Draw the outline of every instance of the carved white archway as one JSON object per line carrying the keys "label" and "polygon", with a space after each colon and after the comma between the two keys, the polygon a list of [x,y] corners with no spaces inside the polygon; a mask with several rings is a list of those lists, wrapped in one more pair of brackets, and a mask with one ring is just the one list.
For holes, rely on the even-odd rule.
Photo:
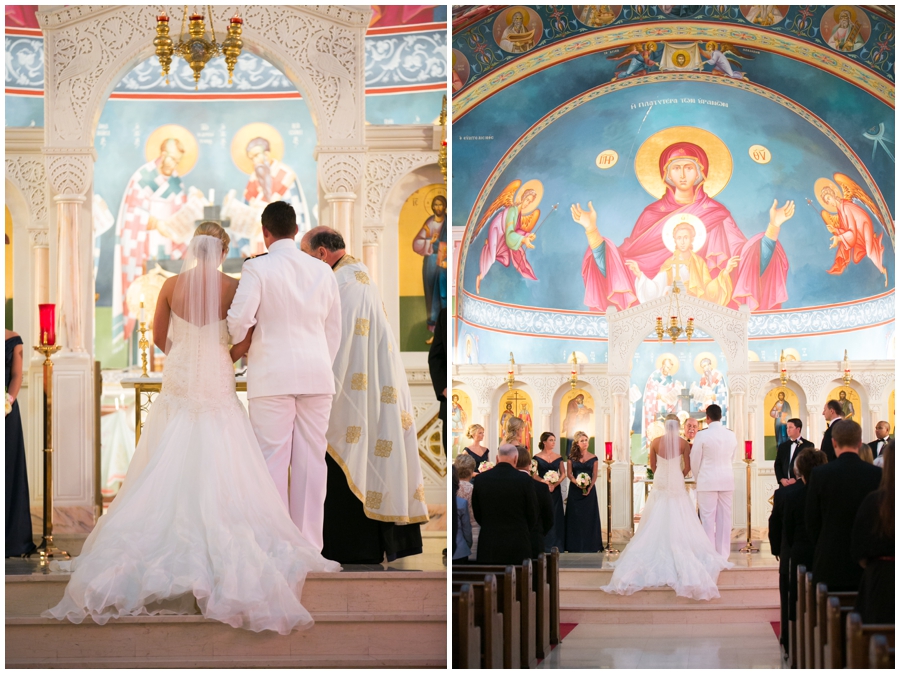
{"label": "carved white archway", "polygon": [[[632,359],[637,348],[655,329],[657,316],[669,316],[670,296],[666,295],[622,311],[610,307],[607,311],[609,330],[609,345],[608,368],[610,391],[613,398],[613,439],[616,462],[629,462],[628,396]],[[682,292],[680,298],[683,316],[693,317],[695,328],[709,334],[722,349],[728,364],[729,396],[729,423],[740,440],[746,437],[746,412],[744,399],[747,390],[749,374],[748,340],[749,308],[742,304],[741,310],[732,310]]]}

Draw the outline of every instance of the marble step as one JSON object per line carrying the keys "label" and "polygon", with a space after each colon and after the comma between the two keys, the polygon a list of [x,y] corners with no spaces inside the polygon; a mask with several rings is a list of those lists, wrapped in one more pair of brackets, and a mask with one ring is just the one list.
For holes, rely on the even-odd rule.
{"label": "marble step", "polygon": [[[649,588],[630,595],[609,594],[598,587],[587,587],[580,585],[568,585],[564,579],[561,583],[560,594],[560,602],[561,610],[576,606],[621,609],[619,608],[670,605],[681,606],[699,604],[691,598],[677,596],[673,590],[667,587]],[[750,605],[779,606],[779,589],[770,585],[748,585],[738,586],[719,586],[720,597],[702,603],[703,605],[737,607]]]}
{"label": "marble step", "polygon": [[561,621],[567,623],[610,624],[630,624],[643,625],[647,624],[754,623],[774,622],[780,620],[780,609],[778,605],[745,605],[740,607],[716,605],[712,605],[705,602],[695,602],[695,606],[678,604],[613,607],[607,606],[577,606],[561,607]]}
{"label": "marble step", "polygon": [[[446,573],[441,571],[385,571],[373,572],[310,573],[303,588],[302,603],[311,612],[368,613],[374,621],[382,615],[446,612],[447,600]],[[56,605],[62,598],[68,579],[68,574],[32,575],[23,576],[7,575],[5,584],[6,598],[6,617],[38,617],[43,611]]]}
{"label": "marble step", "polygon": [[165,616],[117,619],[100,626],[88,620],[80,625],[34,617],[6,618],[6,666],[40,668],[211,667],[446,667],[446,614],[445,610],[430,612],[312,612],[316,623],[311,629],[284,636],[271,632],[250,632],[197,616]]}
{"label": "marble step", "polygon": [[[722,571],[717,580],[718,588],[734,586],[766,586],[778,588],[778,570],[776,561],[776,566],[744,567],[738,567]],[[597,587],[607,584],[612,575],[613,570],[609,568],[560,568],[560,586],[587,587]]]}

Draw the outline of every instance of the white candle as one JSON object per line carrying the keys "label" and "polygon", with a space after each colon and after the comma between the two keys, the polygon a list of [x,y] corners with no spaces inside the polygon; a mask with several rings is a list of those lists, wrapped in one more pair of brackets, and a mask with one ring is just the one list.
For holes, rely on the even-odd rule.
{"label": "white candle", "polygon": [[214,189],[210,189],[209,191],[209,195],[208,199],[210,203],[210,204],[214,205],[215,203],[215,193]]}
{"label": "white candle", "polygon": [[145,322],[145,309],[144,307],[145,295],[141,293],[140,298],[140,322]]}

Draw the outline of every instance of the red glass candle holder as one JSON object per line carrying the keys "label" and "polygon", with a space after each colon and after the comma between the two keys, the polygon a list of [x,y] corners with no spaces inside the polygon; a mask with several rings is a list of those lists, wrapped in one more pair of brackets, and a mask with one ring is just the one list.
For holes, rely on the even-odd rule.
{"label": "red glass candle holder", "polygon": [[752,441],[748,439],[745,443],[745,458],[748,460],[752,460]]}
{"label": "red glass candle holder", "polygon": [[605,444],[605,456],[606,460],[612,460],[613,456],[613,443],[608,440]]}
{"label": "red glass candle holder", "polygon": [[203,15],[198,14],[194,14],[190,16],[190,20],[193,21],[200,21],[204,19]]}
{"label": "red glass candle holder", "polygon": [[231,24],[241,24],[243,23],[243,19],[237,16],[235,16],[230,19]]}
{"label": "red glass candle holder", "polygon": [[55,345],[56,337],[55,331],[56,327],[55,308],[55,304],[39,304],[40,342],[41,345]]}
{"label": "red glass candle holder", "polygon": [[157,21],[160,22],[167,22],[169,21],[169,17],[163,14],[164,15],[161,15],[157,16]]}

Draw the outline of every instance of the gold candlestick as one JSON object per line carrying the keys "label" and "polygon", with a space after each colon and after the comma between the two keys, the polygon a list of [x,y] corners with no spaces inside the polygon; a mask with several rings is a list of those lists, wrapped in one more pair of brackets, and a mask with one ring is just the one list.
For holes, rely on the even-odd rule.
{"label": "gold candlestick", "polygon": [[611,546],[612,515],[611,502],[611,467],[614,462],[614,459],[606,459],[602,462],[607,465],[607,519],[608,523],[607,530],[607,541],[606,552],[609,554],[618,554],[620,551]]}
{"label": "gold candlestick", "polygon": [[145,321],[140,321],[139,325],[139,329],[141,336],[138,344],[142,363],[142,373],[141,377],[149,377],[148,372],[148,356],[147,351],[150,346],[145,334],[147,329]]}
{"label": "gold candlestick", "polygon": [[753,462],[753,458],[745,458],[743,459],[747,466],[746,474],[747,478],[747,544],[739,550],[744,553],[750,553],[759,551],[760,550],[752,545],[751,524],[751,465]]}
{"label": "gold candlestick", "polygon": [[43,527],[42,542],[37,551],[40,555],[42,565],[47,564],[50,558],[69,558],[69,554],[53,546],[52,534],[53,500],[52,457],[52,382],[53,364],[50,356],[61,349],[61,345],[51,345],[44,343],[33,348],[44,356],[43,369],[43,378],[44,398],[43,402],[44,418],[44,455],[43,466],[44,470]]}

